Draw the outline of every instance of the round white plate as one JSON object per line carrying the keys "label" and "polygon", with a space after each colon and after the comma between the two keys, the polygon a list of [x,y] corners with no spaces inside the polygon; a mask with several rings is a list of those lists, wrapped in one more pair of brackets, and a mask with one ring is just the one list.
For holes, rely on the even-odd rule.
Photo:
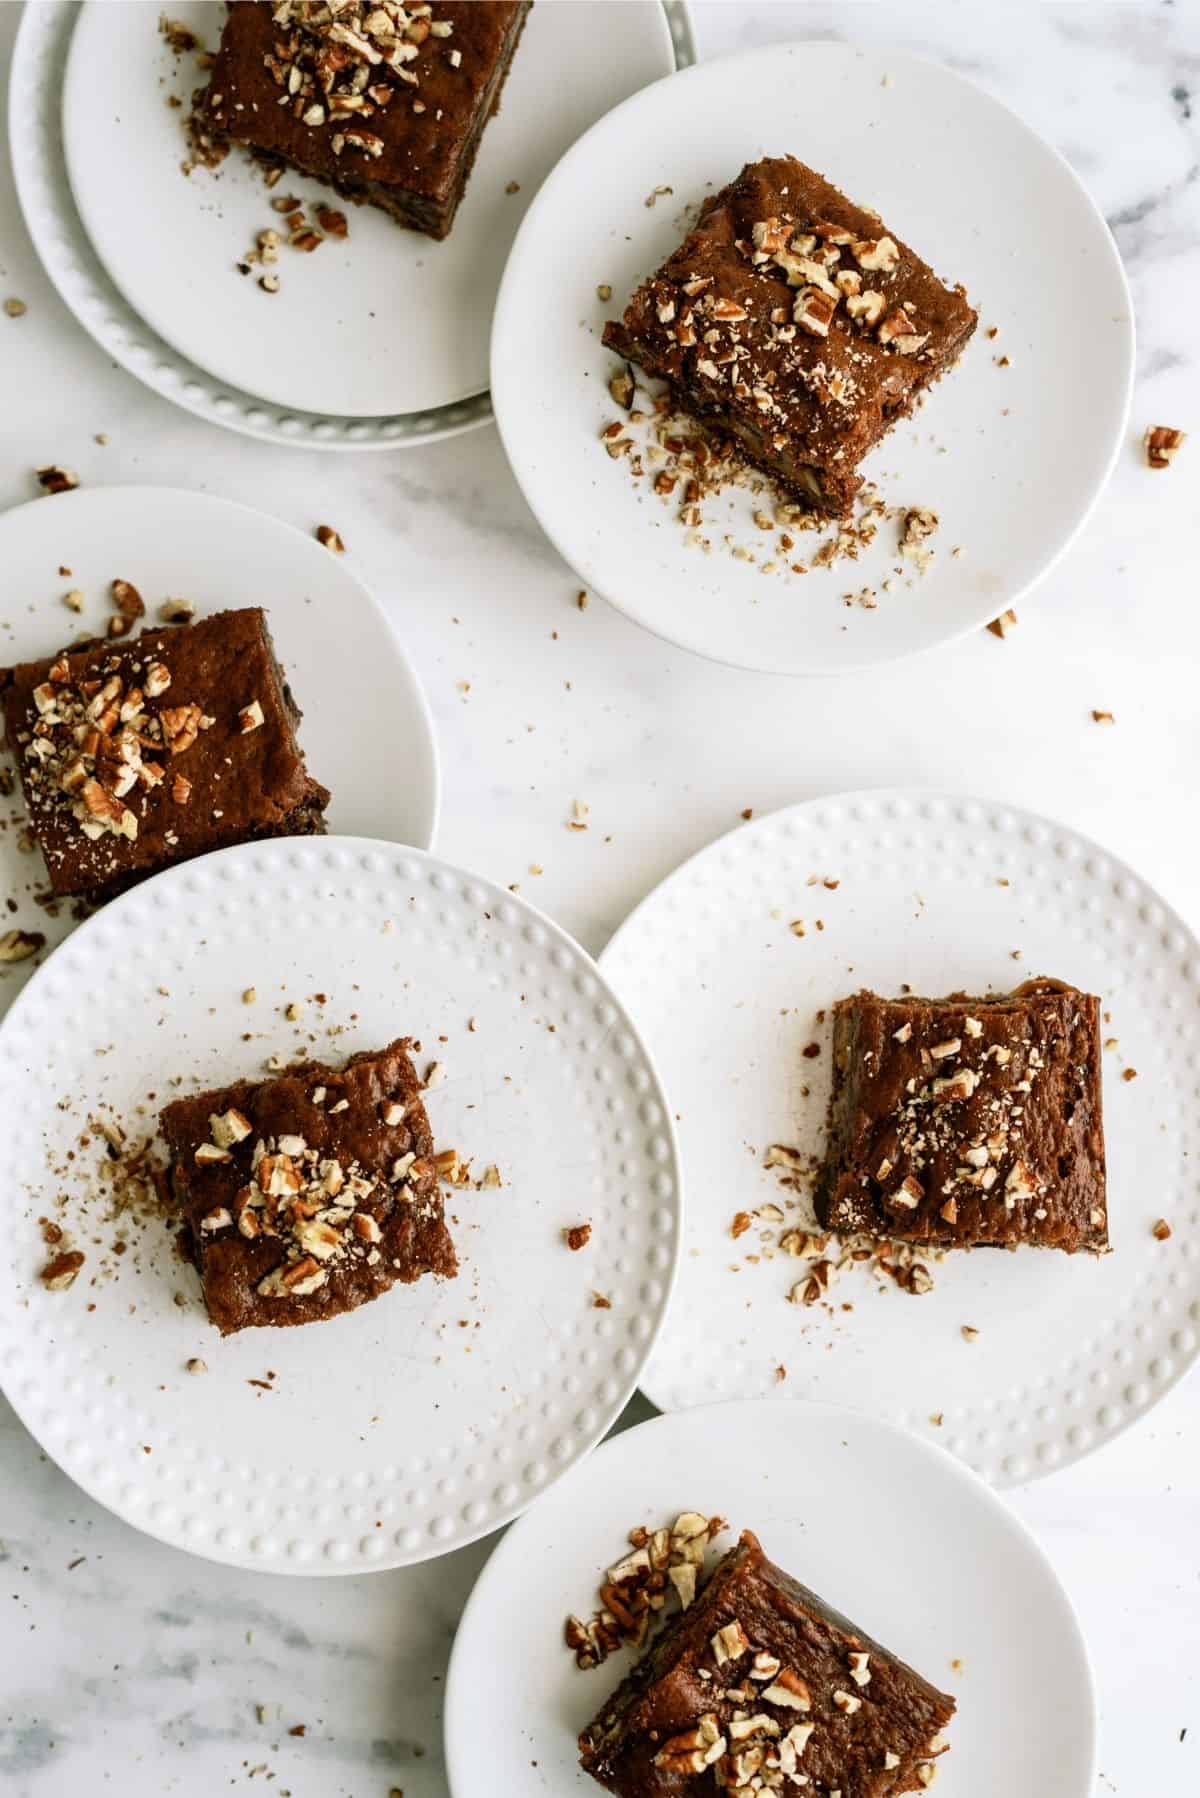
{"label": "round white plate", "polygon": [[[1200,1145],[1195,1098],[1200,1069],[1200,943],[1158,897],[1116,859],[1066,828],[990,802],[912,792],[869,792],[802,804],[746,826],[687,861],[643,902],[610,943],[601,965],[640,1023],[669,1091],[682,1147],[689,1212],[681,1288],[642,1388],[667,1411],[729,1397],[815,1395],[870,1411],[937,1440],[1001,1486],[1042,1474],[1105,1442],[1152,1406],[1195,1360],[1200,1332]],[[1101,1259],[1042,1251],[952,1253],[933,1263],[934,1291],[916,1298],[857,1269],[838,1276],[821,1306],[784,1302],[806,1264],[785,1254],[759,1262],[759,1227],[731,1240],[733,1215],[790,1197],[761,1162],[772,1143],[818,1155],[824,1148],[831,1026],[815,1014],[862,986],[893,994],[1004,991],[1039,973],[1061,978],[1101,995],[1105,1035],[1118,1041],[1103,1057],[1112,1254]],[[1173,1226],[1168,1242],[1151,1235],[1159,1216]]]}
{"label": "round white plate", "polygon": [[[488,319],[508,244],[537,183],[579,128],[637,87],[694,58],[683,0],[644,0],[621,6],[544,3],[532,13],[497,116],[490,124],[452,237],[442,245],[404,231],[370,208],[348,207],[350,239],[325,243],[311,258],[283,252],[281,293],[265,296],[232,265],[272,220],[268,191],[240,153],[232,153],[216,177],[203,169],[183,180],[181,112],[163,104],[169,91],[186,100],[203,77],[190,56],[177,62],[157,32],[157,10],[123,0],[80,8],[73,0],[46,0],[25,10],[14,55],[10,93],[10,148],[23,214],[40,255],[63,299],[102,348],[155,391],[207,419],[270,441],[327,448],[388,448],[445,437],[491,419],[486,362]],[[214,46],[224,9],[212,0],[190,0],[171,15],[195,22]],[[64,71],[78,15],[75,98],[64,94]],[[289,177],[287,191],[329,198],[319,184]],[[63,151],[64,125],[86,228],[72,192]],[[517,196],[503,192],[513,178],[522,184]]]}
{"label": "round white plate", "polygon": [[[0,1030],[0,1114],[6,1118],[4,1275],[0,1276],[0,1378],[13,1405],[50,1455],[96,1499],[160,1539],[239,1566],[293,1573],[336,1573],[413,1563],[447,1551],[504,1524],[590,1450],[627,1401],[664,1314],[678,1252],[679,1210],[675,1142],[656,1077],[634,1030],[583,950],[525,903],[429,855],[363,838],[288,839],[231,849],[167,873],[111,904],[71,938],[30,983]],[[135,1132],[139,1105],[152,1117],[177,1077],[207,1085],[261,1072],[271,1053],[337,1059],[410,1033],[446,1071],[427,1101],[436,1140],[501,1171],[503,1187],[447,1192],[447,1213],[462,1265],[454,1281],[423,1280],[320,1326],[217,1335],[165,1228],[153,1227],[121,1258],[110,1247],[118,1231],[92,1197],[96,1146],[60,1171],[89,1114],[119,1117]],[[36,1222],[60,1190],[88,1264],[68,1292],[46,1293],[35,1276],[45,1257]],[[589,1245],[572,1254],[560,1231],[588,1219]],[[285,1005],[309,999],[302,1023],[286,1022]],[[193,1355],[208,1363],[203,1378],[184,1371]]]}
{"label": "round white plate", "polygon": [[[569,150],[528,211],[501,286],[493,330],[492,393],[498,422],[514,472],[543,528],[583,581],[656,635],[725,663],[782,674],[838,671],[886,661],[953,638],[994,618],[1045,573],[1079,530],[1113,466],[1127,416],[1133,361],[1132,307],[1118,255],[1103,219],[1067,164],[1001,104],[951,70],[897,53],[869,52],[834,43],[793,43],[705,63],[624,102]],[[663,502],[602,449],[600,431],[619,414],[606,389],[616,359],[599,342],[605,318],[618,316],[634,286],[680,243],[687,227],[680,214],[734,177],[747,160],[793,152],[886,220],[948,280],[963,282],[982,320],[958,367],[936,385],[915,418],[898,426],[862,465],[891,505],[931,507],[942,521],[932,570],[884,593],[878,583],[897,568],[896,525],[887,523],[861,559],[797,576],[762,573],[772,543],[749,518],[762,504],[744,491],[704,507],[713,553],[687,547],[676,499]],[[723,531],[755,549],[758,563],[739,560],[719,545]],[[877,610],[845,605],[844,595],[875,586]],[[819,539],[801,534],[796,553],[805,562]],[[651,207],[644,203],[658,185],[674,190]],[[597,299],[598,283],[611,284],[612,302]]]}
{"label": "round white plate", "polygon": [[[158,625],[157,607],[168,596],[193,599],[197,616],[230,608],[262,605],[304,717],[298,734],[310,771],[334,795],[326,817],[332,831],[430,847],[439,810],[439,772],[431,716],[417,676],[378,604],[352,571],[352,559],[336,556],[289,524],[225,499],[160,487],[91,488],[35,500],[0,517],[0,565],[4,571],[0,632],[0,666],[45,656],[88,630],[103,631],[112,610],[107,591],[115,576],[132,580],[147,605],[147,625]],[[42,931],[53,945],[73,927],[69,900],[54,919],[32,901],[48,884],[41,856],[21,852],[16,821],[25,817],[19,789],[0,801],[0,887],[20,903],[9,924]],[[0,1014],[32,969],[24,963],[0,969]],[[62,603],[70,588],[85,593],[85,609],[78,616]]]}
{"label": "round white plate", "polygon": [[460,1624],[449,1671],[445,1729],[448,1772],[454,1798],[521,1798],[595,1790],[578,1766],[576,1738],[630,1665],[627,1651],[590,1673],[579,1671],[561,1639],[566,1613],[591,1614],[601,1573],[619,1557],[628,1530],[637,1523],[666,1524],[689,1507],[758,1533],[768,1556],[959,1702],[936,1779],[938,1798],[1006,1798],[1027,1790],[1051,1798],[1091,1798],[1097,1721],[1087,1652],[1069,1601],[1034,1538],[984,1485],[945,1455],[882,1423],[825,1405],[715,1405],[648,1423],[609,1441],[500,1543],[481,1575]]}

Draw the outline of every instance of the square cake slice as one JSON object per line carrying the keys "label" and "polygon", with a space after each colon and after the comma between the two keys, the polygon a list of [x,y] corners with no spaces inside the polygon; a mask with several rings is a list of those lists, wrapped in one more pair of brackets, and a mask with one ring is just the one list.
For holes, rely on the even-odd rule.
{"label": "square cake slice", "polygon": [[444,1216],[431,1133],[406,1038],[378,1051],[359,1053],[338,1068],[314,1062],[299,1064],[269,1081],[243,1081],[166,1105],[159,1120],[170,1152],[170,1179],[211,1318],[223,1335],[251,1326],[297,1325],[334,1317],[379,1296],[397,1282],[411,1283],[428,1272],[450,1278],[458,1267]]}
{"label": "square cake slice", "polygon": [[30,828],[46,861],[52,893],[99,903],[154,872],[208,851],[259,838],[322,833],[329,792],[309,776],[295,734],[301,715],[276,659],[263,611],[251,608],[215,614],[195,624],[150,631],[130,640],[104,641],[10,670],[0,678],[7,742],[18,763]]}
{"label": "square cake slice", "polygon": [[197,121],[220,138],[235,140],[263,156],[331,184],[348,199],[381,207],[402,225],[440,239],[448,234],[489,118],[496,109],[531,0],[435,0],[434,4],[401,5],[354,0],[338,5],[296,0],[234,0]]}
{"label": "square cake slice", "polygon": [[1030,1245],[1100,1253],[1108,1248],[1098,999],[1062,983],[1044,979],[1029,981],[1008,996],[888,999],[864,991],[835,1006],[830,1139],[816,1194],[817,1215],[824,1229],[947,1247]]}
{"label": "square cake slice", "polygon": [[719,1791],[747,1794],[775,1791],[807,1798],[890,1798],[928,1785],[955,1702],[767,1559],[757,1538],[746,1530],[694,1601],[663,1632],[579,1739],[583,1768],[620,1798],[707,1798]]}
{"label": "square cake slice", "polygon": [[865,454],[956,359],[978,322],[961,288],[947,287],[904,241],[795,157],[770,157],[746,166],[736,180],[706,201],[699,222],[684,242],[634,294],[621,322],[606,325],[604,344],[668,383],[677,406],[733,436],[746,459],[770,473],[812,510],[845,517],[862,482],[855,469]]}

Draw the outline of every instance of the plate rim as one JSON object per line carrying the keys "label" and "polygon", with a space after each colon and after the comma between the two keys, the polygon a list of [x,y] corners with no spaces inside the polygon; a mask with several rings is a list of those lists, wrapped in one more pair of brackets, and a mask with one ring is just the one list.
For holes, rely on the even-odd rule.
{"label": "plate rim", "polygon": [[[102,504],[112,495],[133,503],[140,497],[168,498],[248,516],[304,544],[304,553],[329,554],[296,525],[256,506],[203,490],[146,482],[120,482],[111,484],[78,486],[64,494],[37,497],[0,511],[0,549],[11,522],[33,516],[47,497],[53,497],[60,509],[65,503],[79,509]],[[419,674],[400,637],[399,632],[373,590],[356,570],[339,560],[340,573],[347,575],[388,635],[407,685],[429,754],[432,779],[429,801],[428,841],[406,846],[432,853],[440,832],[444,785],[439,743],[431,706]],[[61,509],[53,517],[66,517]],[[77,934],[73,929],[63,941]],[[384,838],[364,840],[392,841]]]}
{"label": "plate rim", "polygon": [[[1113,875],[1133,882],[1144,901],[1160,907],[1167,927],[1177,930],[1192,946],[1200,964],[1200,934],[1168,899],[1125,858],[1065,820],[1005,800],[953,788],[888,785],[821,794],[778,808],[725,831],[684,859],[640,900],[612,935],[596,959],[606,974],[646,909],[677,879],[682,880],[695,864],[737,836],[778,825],[796,815],[817,813],[824,806],[850,807],[863,803],[942,804],[949,808],[971,806],[1007,813],[1020,825],[1044,826],[1076,841],[1086,853],[1103,858]],[[1069,1445],[1053,1465],[1035,1464],[1020,1476],[1005,1475],[1002,1466],[988,1483],[999,1492],[1030,1485],[1080,1463],[1144,1422],[1200,1361],[1199,1340],[1191,1350],[1174,1355],[1172,1374],[1159,1380],[1143,1405],[1122,1406],[1117,1424],[1080,1447]],[[677,1414],[643,1379],[638,1389],[663,1414]],[[782,1395],[756,1402],[775,1403],[808,1402]],[[687,1162],[682,1160],[685,1219],[687,1214]],[[985,1478],[965,1459],[962,1464],[977,1478]]]}
{"label": "plate rim", "polygon": [[[602,1427],[588,1434],[580,1451],[531,1498],[502,1508],[479,1524],[467,1523],[449,1541],[427,1535],[419,1548],[408,1552],[398,1548],[369,1562],[292,1562],[286,1558],[268,1567],[239,1549],[222,1554],[213,1543],[197,1544],[119,1506],[119,1494],[107,1495],[94,1482],[62,1464],[53,1444],[31,1420],[15,1379],[0,1369],[0,1391],[23,1426],[56,1468],[92,1500],[129,1527],[186,1554],[251,1573],[329,1579],[386,1572],[435,1560],[506,1528],[578,1466],[584,1466],[624,1412],[664,1328],[675,1293],[682,1256],[686,1204],[678,1139],[665,1087],[656,1062],[624,1000],[612,988],[593,957],[569,932],[530,900],[429,850],[362,836],[332,835],[321,837],[279,838],[231,846],[166,870],[121,895],[80,924],[66,941],[76,945],[84,933],[98,931],[122,907],[128,907],[152,888],[162,898],[168,884],[181,884],[200,862],[208,866],[261,855],[309,854],[334,844],[350,853],[415,858],[431,870],[486,888],[498,903],[510,904],[545,931],[548,937],[577,956],[596,978],[633,1040],[651,1079],[663,1120],[654,1127],[664,1135],[670,1149],[669,1167],[674,1176],[675,1232],[670,1264],[662,1279],[664,1293],[656,1322],[645,1339],[638,1343],[632,1371],[618,1376],[619,1395]],[[0,1022],[0,1043],[8,1040],[42,988],[62,944],[36,969]],[[0,1187],[0,1211],[10,1202],[11,1182]]]}
{"label": "plate rim", "polygon": [[630,96],[584,132],[556,164],[531,202],[514,239],[494,307],[490,354],[491,388],[496,423],[511,471],[542,532],[579,579],[631,621],[660,641],[716,665],[753,673],[802,679],[832,679],[912,660],[958,642],[990,621],[982,613],[928,644],[830,666],[777,663],[715,651],[690,638],[684,620],[670,630],[649,620],[639,606],[640,583],[631,579],[621,596],[609,591],[594,569],[581,567],[546,518],[540,495],[530,490],[506,429],[510,369],[515,369],[518,359],[504,356],[501,338],[509,313],[518,311],[514,274],[536,218],[568,166],[583,153],[591,137],[667,81],[681,78],[693,81],[708,71],[759,62],[794,51],[826,53],[854,60],[887,62],[889,71],[904,67],[936,72],[966,95],[983,98],[1055,163],[1067,177],[1098,231],[1098,240],[1123,296],[1123,371],[1118,418],[1109,452],[1086,503],[1058,546],[1024,584],[1011,590],[998,607],[986,602],[992,613],[1023,602],[1058,566],[1090,522],[1110,482],[1128,432],[1136,370],[1136,318],[1130,283],[1116,241],[1095,198],[1065,156],[1006,102],[948,64],[912,52],[863,47],[847,40],[823,38],[794,38],[707,58]]}
{"label": "plate rim", "polygon": [[[777,1421],[779,1404],[804,1413],[843,1420],[851,1429],[875,1430],[911,1445],[918,1455],[924,1454],[951,1486],[968,1492],[1021,1542],[1046,1580],[1048,1589],[1060,1603],[1063,1619],[1078,1653],[1087,1708],[1088,1777],[1077,1798],[1088,1798],[1096,1784],[1099,1750],[1099,1717],[1096,1682],[1087,1640],[1075,1604],[1051,1557],[1032,1528],[979,1473],[937,1443],[862,1409],[790,1396],[782,1400],[766,1398],[734,1399],[694,1407],[682,1412],[663,1412],[602,1441],[586,1459],[593,1473],[598,1457],[612,1457],[628,1439],[664,1426],[680,1426],[682,1419],[694,1419],[697,1430],[707,1417],[719,1433],[722,1415],[730,1411],[763,1413],[765,1420]],[[447,1669],[442,1733],[447,1782],[452,1798],[478,1798],[463,1772],[458,1745],[468,1733],[458,1725],[463,1664],[468,1626],[474,1627],[476,1611],[483,1613],[490,1586],[523,1547],[522,1526],[533,1521],[532,1508],[507,1529],[479,1573],[460,1616]]]}
{"label": "plate rim", "polygon": [[[340,452],[397,450],[446,440],[493,421],[490,389],[443,406],[377,417],[341,417],[279,406],[219,380],[167,344],[136,312],[112,281],[87,236],[70,187],[59,124],[65,64],[83,0],[28,0],[16,30],[8,86],[8,153],[21,218],[47,280],[92,344],[155,394],[203,420],[282,447]],[[676,73],[696,62],[694,34],[686,0],[661,0]],[[35,203],[34,188],[41,185],[52,204],[52,230]],[[87,284],[86,304],[75,286],[80,278]]]}

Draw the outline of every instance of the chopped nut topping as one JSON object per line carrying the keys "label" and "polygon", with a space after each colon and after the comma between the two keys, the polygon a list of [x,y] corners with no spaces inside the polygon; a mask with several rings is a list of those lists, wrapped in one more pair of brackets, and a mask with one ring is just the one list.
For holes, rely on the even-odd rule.
{"label": "chopped nut topping", "polygon": [[855,1684],[861,1688],[870,1683],[872,1677],[869,1666],[869,1653],[861,1651],[851,1651],[848,1656],[848,1660],[851,1676]]}
{"label": "chopped nut topping", "polygon": [[332,552],[339,555],[345,553],[345,545],[339,533],[329,525],[322,524],[317,526],[315,534],[317,539],[321,544]]}
{"label": "chopped nut topping", "polygon": [[1006,638],[1016,627],[1018,622],[1017,615],[1013,609],[1009,608],[988,624],[987,629],[996,636],[1002,639]]}
{"label": "chopped nut topping", "polygon": [[899,247],[888,235],[876,240],[864,240],[851,242],[849,250],[861,268],[873,272],[892,273],[899,265]]}
{"label": "chopped nut topping", "polygon": [[782,1668],[773,1683],[764,1687],[761,1693],[762,1700],[780,1707],[802,1710],[811,1710],[811,1695],[807,1683],[796,1673],[786,1668]]}
{"label": "chopped nut topping", "polygon": [[833,1705],[848,1715],[852,1715],[861,1708],[862,1700],[851,1693],[838,1689],[833,1692],[832,1697]]}
{"label": "chopped nut topping", "polygon": [[751,1644],[739,1621],[735,1618],[718,1630],[711,1639],[710,1646],[718,1665],[722,1666],[727,1662],[738,1658],[751,1648]]}
{"label": "chopped nut topping", "polygon": [[812,336],[827,337],[838,300],[814,286],[801,288],[793,307],[793,322]]}
{"label": "chopped nut topping", "polygon": [[265,719],[262,707],[258,700],[254,700],[248,705],[240,710],[238,714],[239,724],[241,734],[248,734],[264,725]]}

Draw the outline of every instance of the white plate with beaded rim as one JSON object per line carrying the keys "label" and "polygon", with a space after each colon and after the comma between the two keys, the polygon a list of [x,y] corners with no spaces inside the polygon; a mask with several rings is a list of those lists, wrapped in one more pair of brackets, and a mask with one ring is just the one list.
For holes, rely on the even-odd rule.
{"label": "white plate with beaded rim", "polygon": [[[542,188],[519,231],[496,305],[491,394],[512,470],[543,529],[584,583],[662,639],[730,665],[774,673],[819,674],[878,664],[948,641],[993,619],[1046,573],[1079,531],[1105,484],[1124,436],[1133,372],[1133,310],[1119,256],[1102,216],[1067,163],[1001,103],[954,71],[914,57],[824,41],[774,45],[703,63],[628,100],[578,140]],[[630,475],[630,457],[609,460],[600,434],[623,415],[606,388],[619,362],[599,341],[605,321],[682,240],[699,203],[761,155],[797,154],[860,204],[870,206],[948,281],[962,281],[982,320],[959,365],[929,392],[927,404],[888,434],[862,465],[891,506],[931,508],[942,522],[926,574],[898,555],[894,521],[852,562],[812,566],[819,538],[801,532],[786,556],[753,519],[772,505],[742,488],[702,506],[710,554],[686,541],[678,486],[665,498]]]}
{"label": "white plate with beaded rim", "polygon": [[[352,553],[339,557],[289,524],[223,498],[160,487],[87,488],[31,502],[0,517],[0,557],[5,573],[5,599],[0,611],[0,665],[39,659],[84,633],[102,634],[111,615],[110,583],[116,576],[130,580],[144,598],[147,626],[159,626],[158,606],[169,597],[193,602],[196,617],[231,608],[261,605],[303,715],[298,735],[310,771],[333,795],[326,817],[331,830],[429,847],[434,839],[439,805],[439,769],[431,716],[420,682],[383,610],[352,571]],[[19,786],[0,800],[0,881],[19,907],[5,925],[42,933],[53,946],[73,927],[72,902],[60,901],[52,917],[34,899],[47,888],[46,867],[21,832],[24,813]],[[0,1015],[32,968],[28,962],[0,968]],[[63,603],[68,591],[83,595],[78,614]],[[354,694],[354,729],[347,729],[347,697]],[[0,754],[0,767],[11,773],[10,757]]]}
{"label": "white plate with beaded rim", "polygon": [[[663,1318],[677,1262],[680,1221],[675,1143],[659,1083],[634,1027],[585,952],[526,903],[428,854],[359,838],[281,840],[223,851],[164,874],[117,900],[78,930],[27,986],[0,1029],[0,1110],[10,1122],[2,1193],[7,1249],[0,1293],[0,1381],[22,1420],[66,1473],[125,1520],[172,1544],[245,1568],[311,1574],[363,1571],[427,1560],[499,1527],[545,1491],[605,1433],[630,1395]],[[351,1314],[314,1326],[218,1336],[164,1224],[109,1218],[96,1171],[103,1142],[79,1147],[89,1116],[120,1121],[132,1139],[148,1129],[167,1096],[262,1072],[271,1055],[340,1059],[409,1033],[445,1071],[426,1099],[436,1141],[499,1171],[503,1185],[447,1192],[447,1215],[461,1263],[457,1278],[397,1287]],[[36,1276],[46,1257],[37,1220],[51,1212],[87,1257],[70,1290],[47,1293]],[[561,1232],[585,1220],[593,1226],[586,1248],[572,1253]],[[193,1356],[207,1364],[202,1378],[185,1371]]]}
{"label": "white plate with beaded rim", "polygon": [[595,1790],[578,1765],[576,1738],[631,1664],[626,1650],[595,1671],[580,1672],[562,1642],[566,1613],[591,1614],[603,1571],[620,1557],[632,1525],[667,1526],[686,1508],[726,1518],[732,1530],[714,1545],[722,1552],[744,1527],[758,1534],[768,1556],[959,1702],[937,1770],[936,1791],[948,1798],[1000,1798],[1035,1790],[1057,1798],[1090,1798],[1095,1779],[1096,1708],[1086,1648],[1068,1598],[1040,1546],[995,1494],[951,1457],[888,1425],[823,1404],[743,1402],[709,1406],[650,1421],[607,1442],[501,1541],[478,1579],[459,1628],[449,1669],[445,1729],[448,1775],[454,1798],[522,1798]]}
{"label": "white plate with beaded rim", "polygon": [[[45,0],[25,10],[14,53],[10,90],[10,151],[23,214],[41,259],[62,298],[104,351],[153,390],[201,417],[258,438],[287,445],[340,449],[387,449],[448,437],[491,420],[486,364],[487,316],[478,330],[478,351],[468,346],[461,291],[452,306],[430,306],[426,315],[464,319],[457,361],[430,404],[411,392],[397,410],[381,415],[381,398],[373,390],[364,416],[299,409],[314,399],[297,392],[298,404],[278,405],[227,381],[192,357],[205,341],[221,359],[229,345],[210,339],[181,291],[179,317],[192,316],[201,334],[183,343],[176,327],[163,336],[135,309],[140,293],[130,286],[129,218],[121,214],[118,256],[108,256],[123,285],[115,286],[86,231],[69,184],[62,137],[64,73],[80,7],[77,0]],[[542,51],[553,56],[559,38],[583,36],[579,6],[546,6],[541,19],[532,14],[497,118],[491,122],[456,231],[494,197],[487,189],[487,157],[494,151],[507,170],[499,182],[497,214],[503,228],[483,230],[496,274],[467,282],[468,305],[490,306],[511,233],[542,175],[578,128],[578,117],[594,117],[641,83],[695,60],[684,0],[642,0],[623,14],[611,55],[574,57],[575,79],[554,85],[552,113],[558,137],[547,126],[545,88],[533,110],[539,133],[519,132],[517,108],[524,82],[538,80]],[[157,13],[147,7],[103,5],[89,10],[112,17],[101,28],[118,30],[118,14],[134,12],[145,21],[145,52],[133,65],[145,77],[136,111],[139,127],[136,190],[142,193],[146,178],[145,141],[169,137],[158,179],[166,183],[166,210],[143,209],[175,265],[198,269],[199,246],[181,257],[180,240],[189,201],[204,215],[187,224],[191,232],[219,229],[223,269],[249,246],[239,235],[249,206],[259,229],[272,222],[267,191],[237,155],[230,157],[217,183],[203,170],[186,183],[177,171],[184,152],[178,124],[181,113],[162,104],[169,87],[185,99],[204,78],[188,58],[177,67],[157,31]],[[367,208],[350,208],[351,243],[321,247],[340,261],[384,237],[384,278],[396,289],[390,261],[427,265],[448,247],[403,231]],[[218,317],[244,309],[251,298],[264,302],[273,332],[280,328],[279,296],[231,292]],[[196,0],[183,10],[215,39],[221,9],[212,1]],[[297,296],[308,290],[305,317],[317,298],[311,267],[294,270]],[[112,193],[129,191],[115,174],[106,179],[97,206],[111,219]],[[289,191],[329,197],[318,185],[296,177]],[[503,194],[510,179],[522,182],[519,195]],[[214,199],[225,212],[224,225],[214,224]],[[344,342],[344,320],[339,313],[335,337]],[[300,360],[312,365],[311,336]],[[412,367],[433,367],[422,357]],[[254,311],[251,324],[268,318]]]}
{"label": "white plate with beaded rim", "polygon": [[[696,854],[644,900],[607,946],[601,966],[640,1022],[672,1098],[689,1202],[683,1273],[665,1334],[641,1384],[665,1411],[730,1397],[814,1395],[870,1411],[942,1443],[999,1486],[1031,1479],[1100,1446],[1148,1410],[1195,1361],[1200,1333],[1200,1154],[1194,1094],[1200,1063],[1200,945],[1187,927],[1129,868],[1068,828],[996,803],[927,793],[876,791],[812,801],[753,822]],[[914,1297],[858,1268],[843,1272],[814,1306],[786,1302],[806,1263],[774,1250],[785,1224],[764,1221],[732,1240],[734,1215],[795,1198],[763,1164],[766,1148],[781,1143],[814,1158],[824,1149],[831,1024],[816,1015],[861,986],[890,994],[1005,991],[1040,972],[1100,994],[1108,1050],[1103,1055],[1111,1255],[1101,1258],[1041,1251],[951,1253],[929,1264],[934,1290]],[[1173,1228],[1168,1241],[1152,1235],[1160,1217]]]}

